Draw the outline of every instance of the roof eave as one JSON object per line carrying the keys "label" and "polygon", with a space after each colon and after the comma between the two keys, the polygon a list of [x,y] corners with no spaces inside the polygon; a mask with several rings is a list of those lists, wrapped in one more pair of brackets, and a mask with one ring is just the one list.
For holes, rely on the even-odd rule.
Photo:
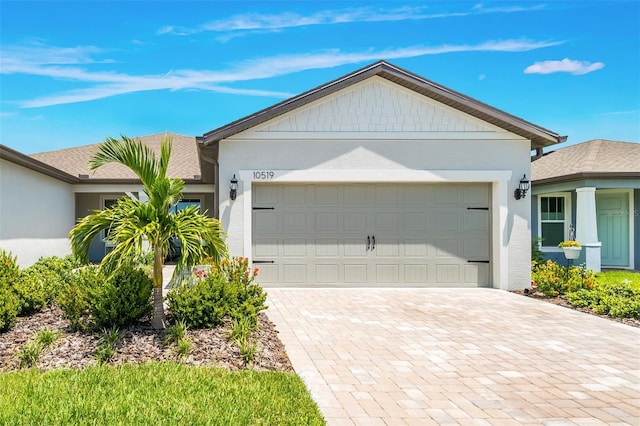
{"label": "roof eave", "polygon": [[71,184],[80,182],[79,178],[33,158],[27,155],[23,154],[8,147],[0,144],[0,158],[53,178]]}
{"label": "roof eave", "polygon": [[532,179],[532,185],[539,185],[551,183],[559,183],[577,180],[588,179],[618,179],[623,178],[636,179],[640,179],[640,172],[580,172],[571,174],[540,179]]}

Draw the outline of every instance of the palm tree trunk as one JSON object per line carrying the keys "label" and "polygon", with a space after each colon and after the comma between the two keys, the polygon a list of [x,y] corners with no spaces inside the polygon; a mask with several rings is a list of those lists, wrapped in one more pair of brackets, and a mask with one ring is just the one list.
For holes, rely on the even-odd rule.
{"label": "palm tree trunk", "polygon": [[154,329],[160,329],[164,328],[164,320],[163,291],[162,287],[163,281],[162,270],[163,266],[162,245],[155,245],[153,248],[154,255],[153,272],[153,309],[151,322]]}

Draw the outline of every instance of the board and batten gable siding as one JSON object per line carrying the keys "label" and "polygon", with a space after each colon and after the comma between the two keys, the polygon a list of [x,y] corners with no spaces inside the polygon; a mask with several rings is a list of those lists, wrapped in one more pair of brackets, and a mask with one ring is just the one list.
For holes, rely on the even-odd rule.
{"label": "board and batten gable siding", "polygon": [[[422,183],[485,182],[491,184],[491,232],[492,286],[505,289],[522,288],[530,286],[530,197],[516,201],[512,193],[523,174],[530,176],[530,141],[377,76],[350,86],[262,124],[222,140],[219,149],[220,181],[219,216],[228,235],[227,241],[231,254],[251,257],[251,187],[253,182],[264,182],[254,171],[273,171],[272,183],[308,182],[313,183]],[[231,202],[227,188],[234,173],[240,179],[237,199]]]}
{"label": "board and batten gable siding", "polygon": [[65,256],[71,253],[68,237],[68,233],[74,225],[74,197],[72,185],[2,159],[0,163],[0,247],[17,255],[17,262],[22,267],[30,266],[43,256]]}

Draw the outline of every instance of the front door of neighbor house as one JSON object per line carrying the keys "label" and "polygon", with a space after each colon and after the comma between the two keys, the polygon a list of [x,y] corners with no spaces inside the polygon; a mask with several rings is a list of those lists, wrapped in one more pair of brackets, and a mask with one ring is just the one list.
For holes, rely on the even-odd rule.
{"label": "front door of neighbor house", "polygon": [[622,267],[629,266],[629,241],[630,236],[629,221],[629,192],[596,193],[597,225],[598,237],[602,244],[601,255],[601,263],[603,267]]}

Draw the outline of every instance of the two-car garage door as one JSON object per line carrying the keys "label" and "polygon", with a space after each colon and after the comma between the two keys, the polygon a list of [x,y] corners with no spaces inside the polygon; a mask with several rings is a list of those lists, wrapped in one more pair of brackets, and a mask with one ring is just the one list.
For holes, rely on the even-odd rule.
{"label": "two-car garage door", "polygon": [[490,285],[490,184],[458,184],[254,184],[252,192],[253,265],[260,269],[260,283],[272,286],[392,286],[473,287]]}

